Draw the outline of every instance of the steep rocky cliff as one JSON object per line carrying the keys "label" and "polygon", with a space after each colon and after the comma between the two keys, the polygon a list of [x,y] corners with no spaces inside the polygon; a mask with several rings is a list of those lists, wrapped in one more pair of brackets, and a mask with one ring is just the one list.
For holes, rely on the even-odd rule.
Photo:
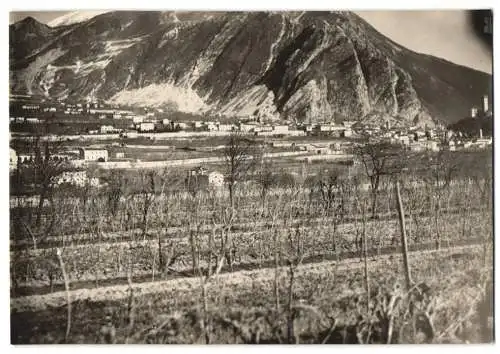
{"label": "steep rocky cliff", "polygon": [[109,12],[81,23],[51,28],[30,19],[28,23],[10,25],[11,92],[37,94],[51,98],[66,97],[82,99],[99,98],[122,104],[168,106],[182,111],[216,113],[235,117],[252,115],[270,119],[284,118],[300,121],[313,121],[343,119],[390,118],[406,124],[430,124],[434,121],[453,122],[463,117],[480,95],[489,91],[492,76],[433,57],[415,53],[396,44],[379,33],[358,16],[349,12],[233,12],[229,13]]}

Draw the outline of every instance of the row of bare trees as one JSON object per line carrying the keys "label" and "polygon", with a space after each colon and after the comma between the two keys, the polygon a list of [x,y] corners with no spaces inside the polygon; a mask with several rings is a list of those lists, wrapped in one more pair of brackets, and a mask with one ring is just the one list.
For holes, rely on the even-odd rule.
{"label": "row of bare trees", "polygon": [[[422,225],[420,214],[427,213],[433,217],[436,246],[440,247],[442,238],[449,233],[446,224],[442,222],[445,211],[459,203],[464,215],[463,234],[471,234],[471,212],[473,205],[480,206],[482,202],[491,199],[491,170],[479,162],[470,180],[473,184],[466,189],[462,183],[459,190],[453,184],[464,179],[461,169],[465,164],[448,153],[413,156],[395,146],[383,143],[369,144],[357,147],[354,151],[360,164],[347,168],[332,165],[307,180],[283,187],[279,182],[279,174],[265,155],[258,142],[234,133],[228,140],[224,155],[223,171],[226,177],[226,193],[206,193],[184,194],[179,192],[183,179],[177,172],[168,170],[151,170],[135,172],[112,171],[106,178],[106,187],[98,190],[89,185],[79,189],[61,189],[49,184],[43,199],[51,201],[47,209],[44,202],[35,206],[35,217],[30,218],[30,208],[19,209],[26,214],[12,221],[16,227],[13,232],[29,236],[34,249],[46,238],[67,225],[72,225],[73,234],[89,233],[93,242],[102,243],[106,232],[116,232],[122,240],[137,239],[155,239],[157,243],[153,268],[165,272],[184,255],[169,237],[174,229],[182,235],[188,235],[193,273],[200,267],[202,254],[200,240],[209,228],[214,236],[211,242],[220,244],[207,262],[219,264],[222,257],[229,268],[233,267],[238,249],[234,228],[253,220],[256,229],[261,222],[278,231],[281,220],[289,220],[305,226],[311,223],[310,218],[321,219],[323,224],[333,225],[331,236],[333,248],[340,256],[342,247],[339,226],[350,220],[364,227],[366,214],[370,213],[376,219],[383,206],[394,213],[394,201],[390,185],[398,180],[402,182],[402,198],[409,214],[408,225],[411,237],[416,239],[427,225]],[[48,158],[45,163],[36,164],[32,167],[49,175],[61,165]],[[289,216],[271,216],[271,211],[280,204],[290,203]],[[252,179],[256,185],[257,200],[248,195],[247,181]],[[366,245],[362,237],[367,231],[359,227],[356,243],[361,251]],[[369,181],[367,194],[362,188],[364,180]],[[41,190],[45,185],[43,180],[35,185]],[[62,243],[68,244],[63,236]],[[40,139],[37,144],[45,144]],[[380,248],[382,240],[377,240]]]}

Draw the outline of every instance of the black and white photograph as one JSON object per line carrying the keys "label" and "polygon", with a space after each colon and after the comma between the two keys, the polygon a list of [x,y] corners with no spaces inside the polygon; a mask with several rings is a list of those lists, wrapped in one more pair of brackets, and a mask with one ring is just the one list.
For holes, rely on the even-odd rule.
{"label": "black and white photograph", "polygon": [[9,11],[9,181],[9,207],[10,344],[15,345],[44,344],[488,344],[495,343],[494,289],[493,62],[493,9],[359,10],[337,9],[333,3],[321,11],[309,9],[303,1],[304,9],[215,10],[166,8],[39,10],[35,8]]}

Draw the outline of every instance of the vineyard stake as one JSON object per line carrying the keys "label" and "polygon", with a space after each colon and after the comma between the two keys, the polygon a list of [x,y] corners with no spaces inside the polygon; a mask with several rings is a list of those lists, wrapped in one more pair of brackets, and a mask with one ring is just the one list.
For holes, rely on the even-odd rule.
{"label": "vineyard stake", "polygon": [[403,260],[405,273],[405,277],[407,289],[410,289],[411,285],[411,279],[410,268],[408,258],[408,253],[406,231],[404,210],[401,198],[399,181],[396,181],[396,185],[395,187],[397,200],[399,219],[400,223],[401,235],[401,240]]}

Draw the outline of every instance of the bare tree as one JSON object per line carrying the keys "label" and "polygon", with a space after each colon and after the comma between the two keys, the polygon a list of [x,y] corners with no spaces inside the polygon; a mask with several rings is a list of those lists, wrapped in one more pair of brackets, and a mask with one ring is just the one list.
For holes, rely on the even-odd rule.
{"label": "bare tree", "polygon": [[355,153],[362,162],[366,175],[370,182],[371,204],[372,218],[377,218],[377,205],[378,197],[380,192],[381,180],[383,176],[391,176],[400,172],[406,167],[407,161],[407,157],[405,151],[398,146],[385,142],[378,142],[374,143],[369,143],[355,148]]}
{"label": "bare tree", "polygon": [[116,216],[119,210],[120,202],[121,199],[125,194],[127,183],[126,179],[122,172],[113,170],[107,178],[107,189],[108,205],[109,211],[112,217]]}
{"label": "bare tree", "polygon": [[172,201],[172,196],[177,188],[179,187],[179,182],[175,175],[170,170],[165,170],[159,173],[161,187],[158,204],[155,209],[158,221],[161,228],[157,233],[158,255],[159,265],[160,271],[167,271],[170,266],[176,261],[178,254],[175,250],[173,244],[170,245],[169,250],[169,254],[165,255],[163,251],[164,248],[162,240],[162,235],[168,235],[172,213],[172,209],[171,205]]}
{"label": "bare tree", "polygon": [[337,168],[322,171],[315,179],[312,188],[313,196],[318,199],[320,205],[322,210],[322,214],[328,223],[333,223],[333,228],[332,239],[334,252],[339,260],[339,249],[337,237],[338,226],[340,225],[348,213],[349,202],[351,191],[351,187],[350,182],[344,171]]}
{"label": "bare tree", "polygon": [[141,173],[140,180],[140,184],[141,188],[140,195],[142,200],[141,211],[142,216],[142,220],[141,224],[142,232],[141,236],[145,239],[147,234],[148,226],[148,218],[150,211],[150,209],[155,199],[156,194],[157,182],[157,173],[153,170]]}
{"label": "bare tree", "polygon": [[450,187],[453,180],[456,176],[458,171],[458,163],[449,151],[441,151],[436,154],[428,154],[424,156],[424,165],[426,170],[423,176],[428,189],[428,194],[430,201],[430,210],[433,212],[434,220],[436,248],[439,249],[441,246],[441,232],[440,228],[441,224],[441,216],[443,205],[443,201],[450,191]]}
{"label": "bare tree", "polygon": [[276,184],[277,180],[277,176],[273,173],[271,161],[262,159],[259,170],[257,174],[257,181],[260,186],[260,192],[262,212],[261,215],[264,215],[266,208],[266,203],[268,194],[271,188]]}
{"label": "bare tree", "polygon": [[236,184],[244,180],[245,176],[254,169],[257,163],[260,159],[260,150],[257,143],[253,140],[246,137],[237,132],[233,132],[229,137],[223,151],[223,155],[226,172],[226,177],[229,194],[231,211],[234,209],[234,196]]}

